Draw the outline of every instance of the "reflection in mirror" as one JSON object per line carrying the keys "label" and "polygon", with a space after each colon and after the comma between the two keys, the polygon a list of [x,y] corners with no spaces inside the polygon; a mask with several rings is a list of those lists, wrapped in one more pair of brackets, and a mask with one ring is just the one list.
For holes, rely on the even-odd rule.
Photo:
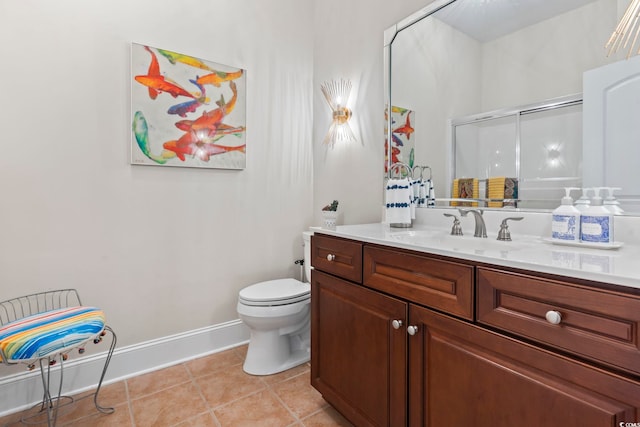
{"label": "reflection in mirror", "polygon": [[456,186],[456,179],[477,179],[479,190],[477,197],[488,207],[513,207],[533,209],[543,209],[557,204],[557,192],[564,187],[582,187],[581,159],[582,155],[582,99],[578,95],[513,109],[453,119],[452,130],[453,165],[452,170],[452,199],[460,198],[460,186]]}
{"label": "reflection in mirror", "polygon": [[[455,178],[469,177],[481,180],[496,176],[520,178],[518,208],[554,209],[563,195],[561,187],[581,185],[625,187],[624,183],[604,183],[590,178],[591,168],[582,167],[582,109],[581,105],[569,105],[547,112],[541,110],[532,115],[518,112],[521,106],[543,105],[549,101],[583,94],[583,72],[622,60],[625,55],[607,57],[604,46],[628,3],[624,0],[523,0],[516,2],[509,0],[437,0],[385,32],[385,90],[387,103],[396,111],[411,111],[414,150],[410,159],[407,151],[396,151],[395,158],[390,155],[394,147],[394,129],[405,124],[401,119],[393,124],[387,123],[387,160],[431,167],[436,197],[440,206],[449,206]],[[453,126],[467,118],[494,115],[496,111],[515,111],[515,116],[496,119],[494,132],[510,136],[511,143],[487,140],[474,147],[474,138],[459,142],[462,134],[490,134],[488,123]],[[460,144],[465,145],[464,154],[460,155]]]}

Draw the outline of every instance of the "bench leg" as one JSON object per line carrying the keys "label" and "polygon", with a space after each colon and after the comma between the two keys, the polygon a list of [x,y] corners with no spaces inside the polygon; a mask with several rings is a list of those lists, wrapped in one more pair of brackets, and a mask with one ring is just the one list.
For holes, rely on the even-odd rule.
{"label": "bench leg", "polygon": [[111,327],[107,325],[104,329],[106,331],[110,331],[112,338],[105,362],[99,381],[97,388],[94,394],[94,403],[97,410],[103,413],[108,414],[113,413],[115,409],[112,407],[105,407],[101,406],[98,402],[98,395],[108,368],[110,361],[117,343],[117,337]]}
{"label": "bench leg", "polygon": [[[29,415],[22,418],[22,423],[27,424],[40,424],[45,422],[40,417],[46,413],[48,427],[54,427],[57,421],[59,409],[74,402],[72,397],[61,395],[62,390],[64,367],[64,361],[67,355],[59,354],[60,371],[58,388],[56,396],[52,396],[51,383],[51,368],[56,362],[56,357],[50,357],[39,359],[41,376],[44,393],[42,401],[39,405],[40,409],[38,413]],[[96,390],[93,394],[93,400],[96,408],[100,413],[111,414],[116,410],[112,407],[104,407],[99,404],[98,397],[100,390],[117,343],[117,337],[111,327],[105,326],[104,330],[110,333],[112,338],[98,384]],[[94,343],[100,343],[105,332],[95,339]],[[61,401],[65,399],[69,401],[61,404]]]}
{"label": "bench leg", "polygon": [[[44,393],[42,403],[41,402],[40,414],[46,410],[48,427],[52,427],[56,424],[60,402],[62,398],[61,393],[63,381],[63,357],[60,357],[60,377],[57,396],[53,397],[51,394],[50,386],[51,374],[51,366],[55,363],[55,359],[51,357],[39,359],[40,370]],[[45,371],[44,366],[45,362],[47,366]]]}

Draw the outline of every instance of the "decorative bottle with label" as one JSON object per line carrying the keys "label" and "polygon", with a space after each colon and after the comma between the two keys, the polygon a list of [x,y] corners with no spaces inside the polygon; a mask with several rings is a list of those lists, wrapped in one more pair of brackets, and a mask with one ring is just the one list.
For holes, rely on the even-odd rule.
{"label": "decorative bottle with label", "polygon": [[561,199],[561,205],[552,212],[552,234],[551,238],[554,240],[566,242],[579,242],[580,238],[580,223],[581,213],[577,208],[573,206],[573,200],[570,195],[570,190],[579,190],[579,188],[569,187],[565,188],[566,195]]}
{"label": "decorative bottle with label", "polygon": [[598,243],[614,243],[613,224],[613,217],[610,211],[604,208],[602,199],[600,193],[601,188],[595,188],[595,195],[591,200],[590,207],[581,213],[581,239],[583,242]]}

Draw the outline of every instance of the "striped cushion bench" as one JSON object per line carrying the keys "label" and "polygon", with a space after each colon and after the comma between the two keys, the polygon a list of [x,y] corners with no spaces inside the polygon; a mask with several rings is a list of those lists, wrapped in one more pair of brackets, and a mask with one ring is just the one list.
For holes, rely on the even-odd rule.
{"label": "striped cushion bench", "polygon": [[7,364],[28,363],[59,353],[65,353],[72,349],[101,334],[105,326],[105,317],[103,311],[94,307],[76,306],[43,312],[38,314],[22,318],[6,324],[0,328],[0,356]]}

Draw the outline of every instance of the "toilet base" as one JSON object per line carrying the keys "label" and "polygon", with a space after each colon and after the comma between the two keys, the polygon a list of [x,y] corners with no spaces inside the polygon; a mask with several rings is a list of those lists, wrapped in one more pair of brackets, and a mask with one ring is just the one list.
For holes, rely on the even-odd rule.
{"label": "toilet base", "polygon": [[246,358],[242,369],[249,374],[262,376],[275,374],[305,363],[310,360],[310,351],[308,334],[290,335],[281,335],[276,331],[252,331]]}

